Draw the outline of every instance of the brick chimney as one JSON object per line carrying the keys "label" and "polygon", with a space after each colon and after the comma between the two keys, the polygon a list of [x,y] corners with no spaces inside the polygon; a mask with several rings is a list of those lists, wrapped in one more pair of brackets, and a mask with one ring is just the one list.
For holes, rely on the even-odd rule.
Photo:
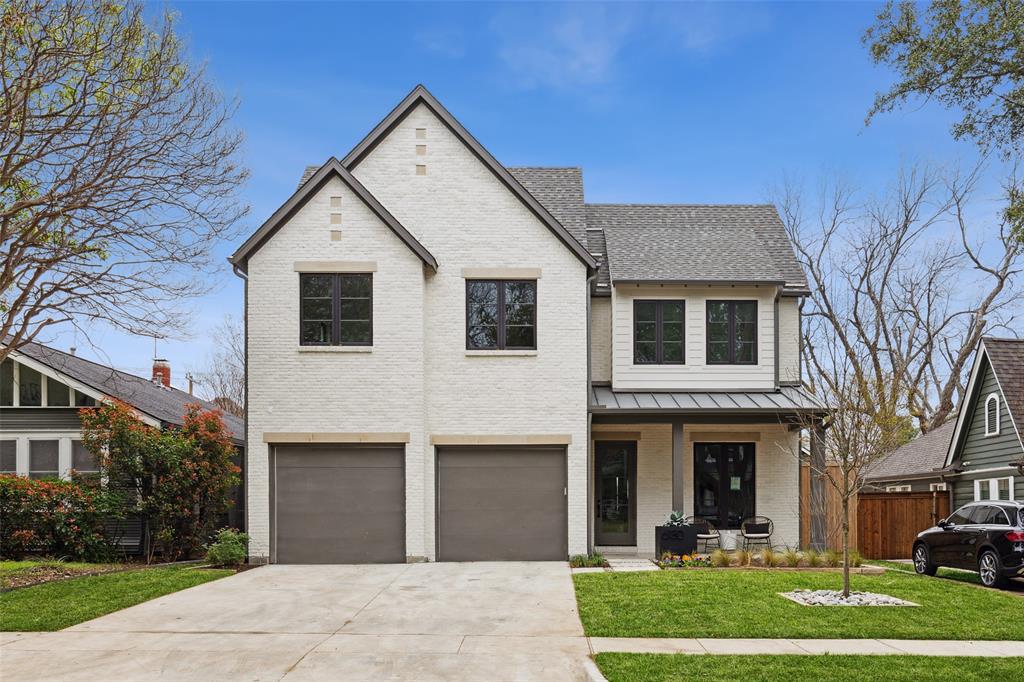
{"label": "brick chimney", "polygon": [[153,362],[152,375],[152,382],[161,384],[166,387],[171,387],[171,372],[169,362],[165,359],[155,358]]}

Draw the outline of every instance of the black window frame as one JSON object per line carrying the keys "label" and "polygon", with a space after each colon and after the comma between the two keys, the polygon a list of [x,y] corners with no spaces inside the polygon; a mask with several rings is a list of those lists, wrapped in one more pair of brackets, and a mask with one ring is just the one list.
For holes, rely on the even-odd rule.
{"label": "black window frame", "polygon": [[[311,347],[349,346],[354,347],[372,347],[374,334],[373,313],[373,273],[360,272],[310,273],[299,273],[299,346]],[[303,283],[304,279],[311,277],[324,277],[331,276],[331,339],[327,342],[304,341],[303,336],[303,325],[305,321],[303,314]],[[369,333],[367,341],[342,341],[341,334],[342,321],[341,317],[342,301],[346,298],[341,295],[342,279],[347,277],[357,277],[366,279],[369,283],[369,294],[368,298],[369,310]]]}
{"label": "black window frame", "polygon": [[[633,365],[686,365],[686,299],[633,299]],[[638,306],[644,304],[655,304],[655,359],[651,361],[639,361],[637,353]],[[680,360],[665,360],[664,353],[664,304],[678,304],[682,307],[681,316],[681,335],[680,342],[682,355]]]}
{"label": "black window frame", "polygon": [[[464,308],[465,326],[465,350],[470,351],[537,350],[538,344],[538,334],[537,315],[539,304],[539,287],[536,279],[497,279],[474,278],[465,280],[465,304]],[[506,305],[505,287],[509,284],[527,284],[533,287],[533,312],[531,323],[533,330],[533,344],[529,346],[507,346]],[[494,346],[479,346],[472,343],[470,332],[470,315],[471,311],[470,288],[473,284],[495,284],[497,291],[497,303],[496,342]]]}
{"label": "black window frame", "polygon": [[[759,364],[759,300],[738,299],[734,300],[707,300],[705,304],[705,362],[709,365],[741,365],[754,366]],[[753,360],[749,361],[737,361],[736,311],[737,304],[752,304],[754,308],[754,325]],[[711,306],[723,304],[728,306],[727,316],[728,320],[728,359],[724,361],[713,361],[711,357],[710,310]]]}
{"label": "black window frame", "polygon": [[[692,475],[693,479],[693,496],[694,511],[696,515],[700,488],[700,479],[697,466],[698,454],[704,446],[722,446],[724,455],[724,448],[728,446],[749,446],[751,450],[750,512],[749,517],[757,514],[757,454],[758,448],[756,442],[741,442],[737,441],[721,442],[702,441],[693,443]],[[725,456],[717,463],[719,474],[718,507],[718,517],[712,517],[708,515],[700,515],[700,518],[710,521],[720,530],[739,530],[743,519],[740,519],[740,524],[732,525],[728,523],[728,503],[722,504],[733,493],[729,488],[728,476],[722,476],[722,472],[727,469]],[[726,518],[722,519],[724,506]]]}

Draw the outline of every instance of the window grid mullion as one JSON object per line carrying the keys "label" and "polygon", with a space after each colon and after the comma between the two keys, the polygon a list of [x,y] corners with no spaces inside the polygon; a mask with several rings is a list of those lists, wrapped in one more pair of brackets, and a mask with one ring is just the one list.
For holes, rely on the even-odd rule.
{"label": "window grid mullion", "polygon": [[497,323],[498,327],[497,332],[497,349],[501,350],[505,348],[506,344],[506,321],[505,296],[506,282],[503,280],[496,280],[497,290],[498,310]]}
{"label": "window grid mullion", "polygon": [[728,346],[729,360],[730,364],[735,364],[737,356],[736,349],[736,306],[735,301],[730,301],[727,306],[728,326],[729,330],[728,335]]}
{"label": "window grid mullion", "polygon": [[663,327],[663,309],[664,301],[657,301],[655,308],[655,319],[656,333],[655,340],[656,348],[655,357],[658,364],[664,364],[664,350]]}
{"label": "window grid mullion", "polygon": [[341,274],[334,274],[332,277],[332,320],[331,345],[340,345],[341,333],[341,323],[340,319],[341,313]]}

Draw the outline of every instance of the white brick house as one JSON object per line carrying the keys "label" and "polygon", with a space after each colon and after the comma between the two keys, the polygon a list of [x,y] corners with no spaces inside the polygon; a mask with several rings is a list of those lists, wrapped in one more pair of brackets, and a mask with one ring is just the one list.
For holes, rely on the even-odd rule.
{"label": "white brick house", "polygon": [[253,560],[306,563],[375,561],[556,559],[608,546],[630,553],[653,554],[654,529],[673,508],[709,518],[722,527],[726,545],[742,516],[765,515],[775,520],[775,544],[798,543],[798,416],[822,410],[799,386],[799,300],[807,286],[772,206],[586,206],[578,168],[504,168],[420,85],[343,159],[309,168],[296,192],[230,259],[246,283],[248,526]]}

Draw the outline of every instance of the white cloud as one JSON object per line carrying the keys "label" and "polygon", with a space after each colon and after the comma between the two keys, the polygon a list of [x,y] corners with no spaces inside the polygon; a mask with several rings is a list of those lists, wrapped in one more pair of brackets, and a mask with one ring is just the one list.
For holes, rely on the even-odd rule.
{"label": "white cloud", "polygon": [[631,50],[658,49],[677,57],[681,53],[706,53],[730,44],[745,35],[764,28],[768,24],[766,12],[758,6],[709,4],[661,5],[577,3],[552,7],[521,5],[498,12],[490,24],[497,38],[497,53],[508,74],[518,86],[526,88],[547,87],[565,89],[602,84],[615,79],[620,61]]}

